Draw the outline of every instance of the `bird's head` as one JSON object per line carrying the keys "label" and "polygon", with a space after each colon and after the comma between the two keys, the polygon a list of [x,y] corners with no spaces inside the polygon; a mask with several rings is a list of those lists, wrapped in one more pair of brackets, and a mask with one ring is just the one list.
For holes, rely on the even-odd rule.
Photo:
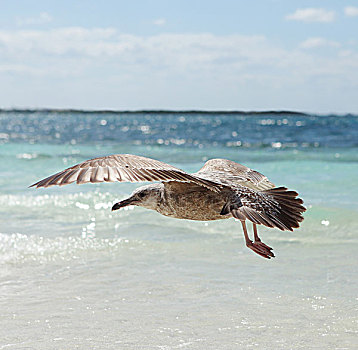
{"label": "bird's head", "polygon": [[117,210],[124,207],[131,205],[141,206],[146,208],[155,210],[158,206],[161,196],[161,188],[160,184],[151,184],[149,185],[143,186],[136,189],[129,198],[123,200],[113,205],[112,210]]}

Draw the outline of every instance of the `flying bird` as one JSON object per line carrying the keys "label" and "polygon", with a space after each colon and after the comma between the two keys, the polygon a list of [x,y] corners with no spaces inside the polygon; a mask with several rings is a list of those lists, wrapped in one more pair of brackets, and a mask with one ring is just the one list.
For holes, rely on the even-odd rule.
{"label": "flying bird", "polygon": [[[257,225],[263,225],[268,227],[291,231],[299,226],[303,219],[302,213],[306,210],[301,199],[297,197],[298,193],[283,187],[277,187],[264,175],[241,164],[225,159],[209,159],[198,172],[190,174],[180,169],[160,161],[140,156],[128,154],[118,154],[88,160],[50,176],[30,186],[38,188],[56,185],[60,186],[76,182],[78,184],[108,182],[157,182],[137,188],[129,197],[114,204],[111,210],[116,210],[131,205],[139,206],[156,211],[162,215],[181,219],[205,221],[233,218],[240,220],[242,225],[246,246],[256,253],[265,258],[269,259],[275,256],[272,248],[262,242],[258,235]],[[254,240],[250,239],[246,225],[246,220],[252,221]]]}

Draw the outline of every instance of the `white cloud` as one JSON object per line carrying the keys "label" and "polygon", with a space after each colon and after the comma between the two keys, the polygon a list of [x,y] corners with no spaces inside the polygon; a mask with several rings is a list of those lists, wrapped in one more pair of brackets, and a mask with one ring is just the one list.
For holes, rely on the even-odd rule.
{"label": "white cloud", "polygon": [[339,43],[335,41],[331,41],[324,38],[318,37],[311,37],[313,38],[309,38],[301,43],[299,46],[301,48],[305,49],[309,49],[321,47],[340,47],[340,45]]}
{"label": "white cloud", "polygon": [[[210,34],[162,34],[148,37],[144,37],[118,33],[114,28],[96,28],[90,29],[79,27],[68,27],[50,30],[36,30],[0,31],[0,53],[4,57],[22,53],[40,57],[44,54],[56,57],[67,55],[79,57],[91,57],[114,58],[133,63],[142,63],[154,62],[159,65],[164,64],[174,65],[182,62],[201,63],[227,59],[233,61],[241,58],[256,60],[260,57],[253,57],[254,52],[261,52],[267,40],[262,36],[245,36],[241,35],[223,36],[218,36]],[[268,50],[265,56],[271,55]],[[251,64],[247,59],[246,64]]]}
{"label": "white cloud", "polygon": [[293,20],[307,22],[333,22],[335,18],[335,12],[333,11],[329,11],[322,8],[306,8],[304,9],[298,9],[293,13],[286,16],[286,20]]}
{"label": "white cloud", "polygon": [[166,20],[165,18],[159,18],[153,21],[153,23],[154,25],[161,26],[165,25],[167,21]]}
{"label": "white cloud", "polygon": [[[323,46],[335,46],[340,44],[321,38],[309,38],[296,49],[288,49],[278,46],[263,36],[253,35],[215,35],[207,33],[195,34],[161,34],[146,36],[123,34],[113,28],[99,28],[68,27],[49,30],[22,30],[12,31],[0,30],[0,80],[12,83],[0,85],[1,98],[11,105],[73,106],[91,108],[99,107],[128,108],[187,108],[194,107],[210,108],[221,105],[226,108],[263,108],[284,102],[290,103],[286,95],[291,93],[292,108],[297,102],[297,93],[306,95],[309,102],[316,91],[328,91],[324,100],[343,104],[339,98],[342,85],[353,93],[358,91],[358,55],[354,48],[341,46],[341,52],[325,55],[305,49]],[[198,105],[196,101],[204,101],[205,105]],[[8,86],[13,87],[13,92],[9,92]],[[251,107],[244,101],[251,101]],[[34,76],[37,83],[33,84]]]}
{"label": "white cloud", "polygon": [[37,75],[41,74],[41,70],[33,68],[32,68],[29,66],[22,64],[0,64],[0,73],[4,72],[9,73],[24,73],[28,74]]}
{"label": "white cloud", "polygon": [[39,16],[33,17],[29,17],[25,18],[19,17],[16,19],[16,23],[18,26],[35,25],[43,24],[51,22],[53,19],[51,15],[46,12],[43,12],[38,15]]}
{"label": "white cloud", "polygon": [[[291,70],[304,66],[318,67],[314,60],[318,59],[300,50],[289,50],[273,45],[265,36],[249,35],[216,35],[204,33],[200,34],[160,34],[152,36],[142,36],[122,34],[113,28],[96,28],[90,29],[79,27],[68,27],[50,30],[34,30],[0,31],[0,64],[14,72],[21,72],[26,70],[24,66],[28,67],[29,71],[36,72],[40,69],[54,73],[62,67],[63,71],[70,67],[71,72],[76,69],[84,70],[92,66],[105,67],[120,71],[137,71],[184,73],[224,75],[237,74],[236,78],[247,77],[260,80],[263,76],[259,73],[264,71],[272,78],[276,73],[280,75],[287,69]],[[308,49],[323,46],[340,47],[339,43],[322,38],[309,38],[300,44],[300,48]],[[324,69],[324,64],[319,69]]]}
{"label": "white cloud", "polygon": [[344,12],[346,16],[348,16],[353,17],[358,16],[358,7],[350,6],[348,6],[344,8]]}

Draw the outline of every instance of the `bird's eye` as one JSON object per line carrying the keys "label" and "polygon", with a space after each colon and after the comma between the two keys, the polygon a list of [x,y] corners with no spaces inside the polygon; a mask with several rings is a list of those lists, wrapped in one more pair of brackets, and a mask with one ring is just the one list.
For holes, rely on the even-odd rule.
{"label": "bird's eye", "polygon": [[138,194],[139,198],[144,198],[145,194],[144,192],[141,192]]}

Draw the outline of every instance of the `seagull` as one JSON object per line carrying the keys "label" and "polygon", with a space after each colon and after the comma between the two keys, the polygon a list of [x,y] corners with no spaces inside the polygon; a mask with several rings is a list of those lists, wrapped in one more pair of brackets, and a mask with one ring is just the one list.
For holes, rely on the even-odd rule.
{"label": "seagull", "polygon": [[[111,211],[132,205],[139,206],[156,211],[165,216],[181,219],[205,221],[233,218],[240,220],[243,230],[246,246],[254,252],[263,257],[269,259],[275,257],[271,247],[262,242],[258,235],[257,225],[261,225],[282,230],[293,231],[303,220],[302,214],[306,209],[303,205],[303,200],[297,197],[298,193],[281,186],[277,187],[262,174],[243,165],[227,159],[209,159],[198,172],[190,174],[178,168],[160,161],[136,155],[126,154],[117,154],[88,160],[68,168],[37,182],[30,186],[38,188],[56,185],[62,186],[76,182],[78,184],[108,182],[156,182],[137,188],[129,197],[114,204]],[[249,238],[245,220],[252,221],[254,241]]]}

